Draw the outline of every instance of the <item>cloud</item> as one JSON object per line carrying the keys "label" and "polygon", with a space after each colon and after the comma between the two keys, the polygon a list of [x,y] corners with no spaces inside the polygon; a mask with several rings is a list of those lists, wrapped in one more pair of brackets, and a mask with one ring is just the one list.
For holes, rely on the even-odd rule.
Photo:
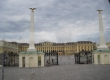
{"label": "cloud", "polygon": [[44,0],[31,0],[33,1],[27,0],[22,0],[24,1],[16,0],[2,0],[0,3],[0,39],[4,39],[9,40],[13,39],[15,41],[20,41],[18,37],[22,37],[22,41],[20,42],[29,42],[29,34],[31,15],[31,11],[28,9],[31,7],[35,7],[38,9],[34,12],[35,38],[35,42],[49,41],[54,42],[71,42],[83,40],[87,40],[89,39],[93,41],[98,42],[99,35],[99,31],[98,12],[95,10],[99,9],[103,9],[102,15],[103,17],[103,21],[105,33],[106,41],[110,41],[110,40],[108,37],[110,30],[110,22],[109,24],[110,18],[110,14],[109,16],[110,10],[107,8],[110,7],[110,6],[107,0],[96,0],[98,1],[92,0]]}

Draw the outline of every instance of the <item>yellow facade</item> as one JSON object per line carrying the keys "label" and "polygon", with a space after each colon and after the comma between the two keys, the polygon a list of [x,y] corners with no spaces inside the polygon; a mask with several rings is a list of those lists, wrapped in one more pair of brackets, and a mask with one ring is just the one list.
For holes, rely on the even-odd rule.
{"label": "yellow facade", "polygon": [[[65,43],[61,43],[47,42],[35,43],[35,47],[37,51],[41,51],[46,53],[49,52],[54,51],[58,52],[59,55],[72,55],[79,52],[80,51],[84,50],[89,51],[91,51],[95,49],[93,48],[97,45],[96,44],[90,41],[79,41],[77,42],[71,42]],[[0,49],[0,53],[5,51],[8,52],[18,53],[22,52],[26,52],[29,46],[29,44],[27,43],[22,43],[12,42],[0,41],[0,46],[1,44]],[[110,49],[110,42],[106,44],[109,46]]]}
{"label": "yellow facade", "polygon": [[[90,41],[77,41],[79,42],[74,42],[62,43],[58,43],[48,42],[36,43],[35,46],[36,50],[39,51],[45,52],[49,52],[53,51],[53,50],[58,52],[59,55],[72,55],[76,53],[77,53],[83,49],[84,50],[89,50],[89,51],[93,50],[93,48],[95,45],[96,44]],[[27,50],[29,46],[29,44],[25,43],[20,43],[19,46],[19,52],[22,52],[27,51]]]}
{"label": "yellow facade", "polygon": [[106,44],[108,47],[110,51],[110,42],[107,42]]}
{"label": "yellow facade", "polygon": [[[18,62],[18,55],[19,57],[18,52],[18,43],[14,42],[8,42],[1,40],[0,41],[0,54],[4,53],[5,57],[4,55],[4,60],[6,60],[5,65],[16,65]],[[0,62],[0,64],[1,64],[1,63]]]}
{"label": "yellow facade", "polygon": [[77,44],[77,53],[80,51],[84,50],[85,51],[91,51],[95,49],[93,48],[97,45],[96,44],[90,41],[79,41],[75,44]]}
{"label": "yellow facade", "polygon": [[[98,44],[96,45],[97,44],[90,41],[79,41],[77,42],[71,42],[65,43],[61,43],[47,42],[35,43],[35,47],[37,51],[41,51],[47,53],[45,52],[57,51],[59,55],[72,55],[79,52],[80,51],[84,50],[85,51],[90,51],[94,50],[94,47],[98,47]],[[0,53],[4,52],[11,53],[17,53],[17,54],[21,52],[26,52],[29,46],[29,44],[27,43],[22,43],[12,42],[8,42],[1,40],[0,41]],[[110,42],[107,42],[106,44],[110,50]]]}
{"label": "yellow facade", "polygon": [[9,53],[18,53],[18,44],[15,42],[8,42],[1,40],[0,41],[0,53],[4,52]]}

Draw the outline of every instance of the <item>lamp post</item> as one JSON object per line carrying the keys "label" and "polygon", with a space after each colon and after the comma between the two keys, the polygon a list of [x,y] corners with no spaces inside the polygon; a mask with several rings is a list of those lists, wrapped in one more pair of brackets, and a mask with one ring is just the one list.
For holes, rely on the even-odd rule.
{"label": "lamp post", "polygon": [[4,53],[2,53],[2,80],[4,80]]}

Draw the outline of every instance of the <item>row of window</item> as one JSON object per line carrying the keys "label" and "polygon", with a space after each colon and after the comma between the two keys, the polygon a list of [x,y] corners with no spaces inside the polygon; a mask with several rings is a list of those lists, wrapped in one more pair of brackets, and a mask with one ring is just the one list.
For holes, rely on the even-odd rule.
{"label": "row of window", "polygon": [[15,45],[8,43],[4,43],[5,47],[6,46],[17,48],[19,46]]}
{"label": "row of window", "polygon": [[85,50],[90,51],[94,49],[89,49],[91,48],[87,49],[79,49],[79,51]]}
{"label": "row of window", "polygon": [[[40,50],[41,49],[64,49],[64,47],[39,47],[41,48],[35,48]],[[65,47],[67,49],[74,49],[76,47]],[[21,47],[21,49],[27,49],[29,47]]]}
{"label": "row of window", "polygon": [[93,48],[93,46],[77,46],[80,48]]}

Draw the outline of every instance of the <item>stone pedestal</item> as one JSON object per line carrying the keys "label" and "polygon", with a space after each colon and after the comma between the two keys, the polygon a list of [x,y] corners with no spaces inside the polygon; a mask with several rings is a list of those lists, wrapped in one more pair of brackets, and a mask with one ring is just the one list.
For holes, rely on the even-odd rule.
{"label": "stone pedestal", "polygon": [[[42,52],[32,51],[28,51],[26,52],[21,52],[19,55],[19,67],[35,67],[42,66],[43,68],[44,64],[44,53]],[[39,59],[38,61],[38,57],[41,57],[40,63],[41,62],[40,64],[42,65],[38,65]]]}
{"label": "stone pedestal", "polygon": [[93,58],[92,63],[95,64],[110,64],[110,50],[94,50],[92,54],[93,56]]}

